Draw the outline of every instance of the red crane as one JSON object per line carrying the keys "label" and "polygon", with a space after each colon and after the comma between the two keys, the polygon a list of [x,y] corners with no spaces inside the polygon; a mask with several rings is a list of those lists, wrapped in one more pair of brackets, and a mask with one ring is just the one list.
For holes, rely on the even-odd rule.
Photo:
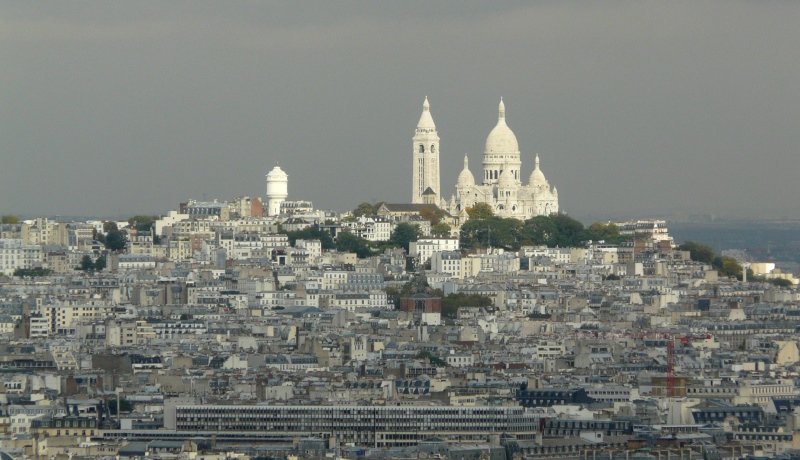
{"label": "red crane", "polygon": [[675,396],[675,387],[674,364],[674,340],[672,336],[668,336],[667,339],[668,340],[667,345],[667,397],[671,398]]}

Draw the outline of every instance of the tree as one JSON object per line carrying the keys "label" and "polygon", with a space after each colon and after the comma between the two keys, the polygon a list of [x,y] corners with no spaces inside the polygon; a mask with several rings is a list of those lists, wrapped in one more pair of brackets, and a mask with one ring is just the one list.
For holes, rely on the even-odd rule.
{"label": "tree", "polygon": [[137,215],[128,219],[129,226],[136,229],[138,232],[151,231],[156,220],[160,219],[160,216],[144,215]]}
{"label": "tree", "polygon": [[97,258],[94,263],[94,270],[97,271],[101,271],[105,269],[107,265],[106,256],[104,255]]}
{"label": "tree", "polygon": [[96,239],[104,244],[107,249],[117,252],[123,250],[127,244],[127,239],[125,234],[119,230],[116,222],[110,221],[106,221],[103,225],[103,229],[106,235],[103,237],[98,234]]}
{"label": "tree", "polygon": [[343,231],[338,233],[336,241],[336,250],[342,252],[351,252],[356,253],[358,258],[365,258],[371,256],[371,250],[366,240],[346,231]]}
{"label": "tree", "polygon": [[489,204],[483,203],[476,203],[473,207],[465,209],[470,219],[486,219],[493,216],[493,212],[492,208]]}
{"label": "tree", "polygon": [[105,239],[105,245],[107,249],[117,252],[122,250],[126,247],[127,243],[127,239],[124,233],[118,230],[107,232]]}
{"label": "tree", "polygon": [[394,229],[389,240],[391,244],[397,247],[401,247],[408,253],[410,242],[417,241],[420,236],[420,230],[418,225],[406,223],[400,223]]}
{"label": "tree", "polygon": [[464,307],[484,307],[491,306],[492,302],[491,298],[482,295],[474,294],[454,293],[456,294],[450,294],[442,299],[442,315],[449,317],[455,317],[459,308]]}
{"label": "tree", "polygon": [[708,264],[712,264],[714,260],[715,256],[714,250],[710,246],[692,241],[686,241],[678,247],[681,250],[690,252],[690,258],[694,261],[700,262]]}
{"label": "tree", "polygon": [[445,212],[437,207],[433,206],[428,206],[430,207],[425,207],[420,210],[419,215],[424,219],[429,221],[433,225],[440,223],[442,218],[445,216]]}
{"label": "tree", "polygon": [[419,352],[416,356],[417,359],[426,359],[433,365],[439,367],[446,367],[447,365],[446,361],[443,360],[437,356],[433,355],[430,351],[424,350]]}
{"label": "tree", "polygon": [[3,215],[0,219],[0,223],[5,224],[18,224],[20,221],[19,217],[15,215]]}
{"label": "tree", "polygon": [[320,240],[322,249],[328,249],[328,250],[336,248],[336,244],[331,236],[329,232],[321,230],[317,227],[313,226],[309,226],[302,230],[294,231],[286,233],[290,243],[293,247],[295,244],[297,239],[311,240],[315,239]]}
{"label": "tree", "polygon": [[119,230],[117,225],[116,222],[110,221],[105,221],[103,224],[103,231],[106,233]]}
{"label": "tree", "polygon": [[742,267],[734,258],[726,256],[718,256],[713,259],[712,266],[717,269],[720,274],[727,277],[735,277],[741,280],[742,271]]}
{"label": "tree", "polygon": [[793,287],[793,283],[788,279],[782,278],[773,278],[769,280],[769,282],[778,287],[789,288]]}
{"label": "tree", "polygon": [[536,216],[527,220],[523,224],[521,234],[522,244],[531,245],[551,245],[550,243],[553,239],[557,231],[556,227],[552,220],[546,216]]}
{"label": "tree", "polygon": [[77,267],[77,269],[82,271],[87,272],[94,270],[95,265],[92,259],[89,255],[84,255],[81,260],[79,267]]}
{"label": "tree", "polygon": [[585,230],[585,240],[600,241],[604,241],[610,244],[617,244],[627,239],[619,233],[619,228],[613,223],[604,224],[596,221]]}
{"label": "tree", "polygon": [[47,276],[53,273],[53,270],[41,267],[34,267],[36,268],[27,269],[19,268],[14,271],[13,276],[22,277],[38,277]]}
{"label": "tree", "polygon": [[431,235],[441,238],[445,238],[449,236],[451,231],[451,227],[446,223],[441,222],[434,224],[431,228]]}
{"label": "tree", "polygon": [[585,241],[584,236],[584,227],[582,223],[564,214],[554,214],[549,217],[557,230],[551,242],[550,246],[567,247],[573,247],[582,246]]}
{"label": "tree", "polygon": [[364,216],[368,217],[376,215],[377,210],[377,206],[373,205],[368,202],[361,202],[352,212],[353,217],[360,217]]}
{"label": "tree", "polygon": [[463,248],[468,249],[484,248],[489,247],[501,248],[509,250],[517,250],[520,246],[520,239],[523,223],[517,219],[511,218],[502,218],[493,216],[483,219],[470,219],[461,227],[460,238],[460,243]]}
{"label": "tree", "polygon": [[[133,404],[129,401],[125,399],[120,399],[120,412],[131,412],[133,409]],[[110,399],[108,403],[109,412],[113,415],[118,415],[117,408],[117,403],[116,399]]]}

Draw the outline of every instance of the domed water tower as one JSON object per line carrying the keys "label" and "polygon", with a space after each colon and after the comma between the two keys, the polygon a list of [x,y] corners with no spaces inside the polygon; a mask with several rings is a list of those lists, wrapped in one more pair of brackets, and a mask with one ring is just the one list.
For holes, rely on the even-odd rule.
{"label": "domed water tower", "polygon": [[267,216],[276,216],[280,214],[280,209],[281,203],[285,201],[288,196],[288,176],[277,164],[270,172],[266,174],[266,186]]}

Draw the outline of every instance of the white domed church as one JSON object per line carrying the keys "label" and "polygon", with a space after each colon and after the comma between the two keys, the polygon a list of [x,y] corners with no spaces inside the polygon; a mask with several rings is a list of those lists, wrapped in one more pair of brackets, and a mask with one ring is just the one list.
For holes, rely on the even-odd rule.
{"label": "white domed church", "polygon": [[478,203],[485,203],[491,206],[495,215],[502,217],[512,217],[523,220],[540,215],[549,215],[559,211],[557,188],[550,186],[541,169],[538,154],[534,160],[534,168],[528,178],[527,185],[522,182],[522,162],[517,138],[506,122],[504,102],[500,100],[497,125],[491,130],[486,140],[482,164],[482,182],[478,184],[469,168],[468,157],[464,156],[464,166],[457,179],[455,194],[448,200],[442,199],[439,189],[439,139],[430,111],[430,106],[426,98],[414,141],[413,188],[412,202],[436,204],[454,216],[466,217],[466,209]]}

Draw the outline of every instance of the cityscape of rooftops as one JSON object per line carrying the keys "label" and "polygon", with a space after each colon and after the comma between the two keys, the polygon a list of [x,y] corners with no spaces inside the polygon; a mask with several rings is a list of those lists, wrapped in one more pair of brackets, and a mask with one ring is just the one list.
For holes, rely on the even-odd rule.
{"label": "cityscape of rooftops", "polygon": [[0,3],[0,331],[0,459],[455,459],[696,460],[800,458],[800,214],[797,167],[800,109],[800,3],[727,1],[641,3],[560,1],[330,2],[90,2]]}

